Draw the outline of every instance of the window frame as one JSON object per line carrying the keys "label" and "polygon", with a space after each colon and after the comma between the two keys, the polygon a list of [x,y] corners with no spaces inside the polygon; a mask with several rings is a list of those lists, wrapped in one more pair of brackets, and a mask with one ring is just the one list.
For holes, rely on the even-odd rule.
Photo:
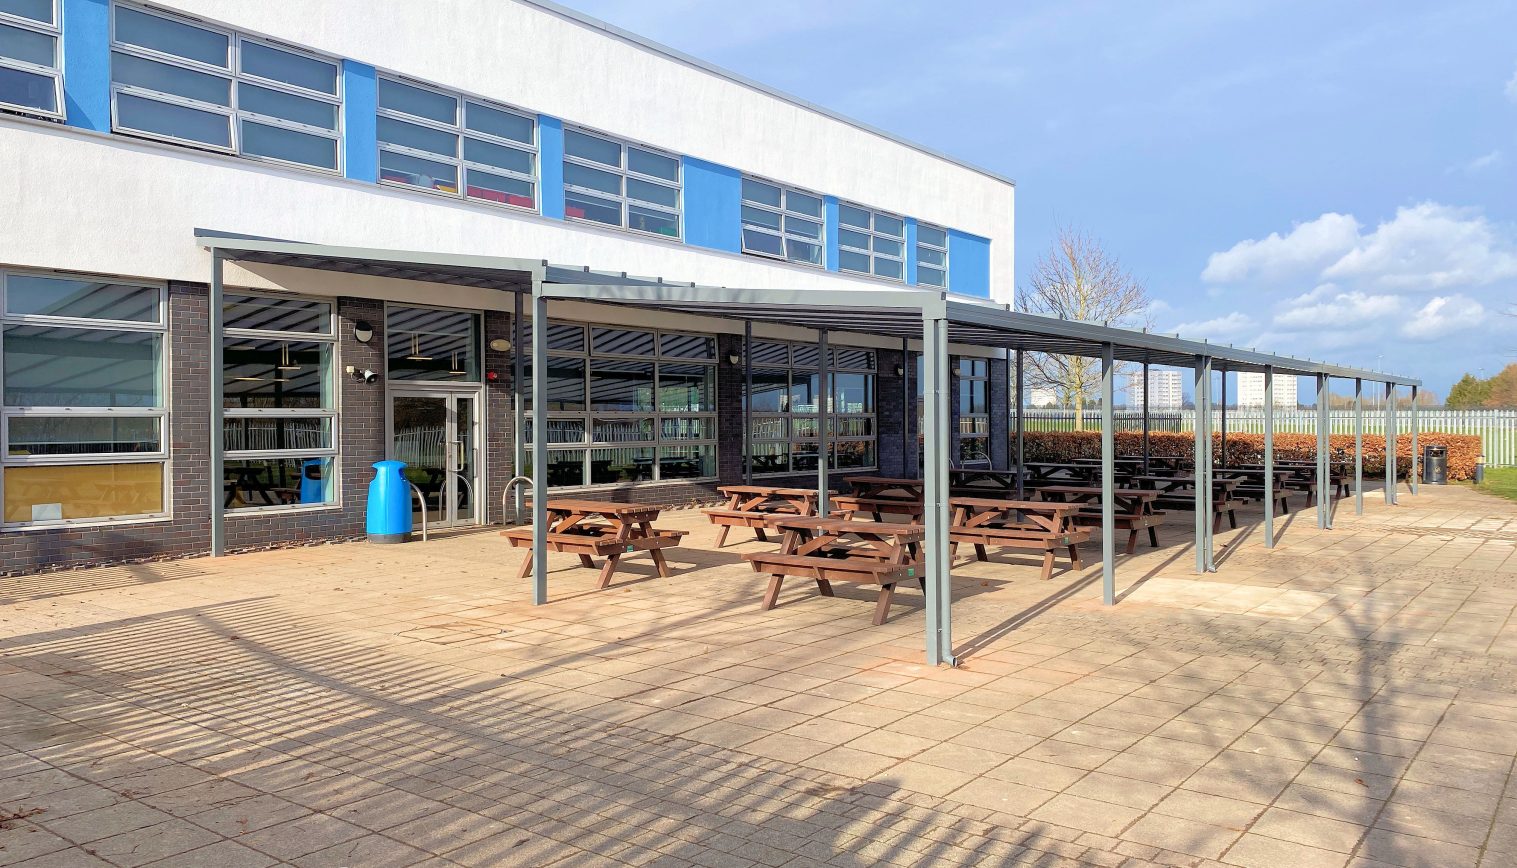
{"label": "window frame", "polygon": [[[916,272],[912,277],[917,285],[929,286],[946,291],[950,291],[949,229],[940,225],[918,222],[915,258]],[[920,276],[923,267],[943,272],[942,284],[923,283]],[[944,242],[941,246],[922,241],[921,232],[923,228],[939,231],[944,235]],[[923,249],[939,252],[942,256],[942,266],[932,265],[923,266],[921,253]]]}
{"label": "window frame", "polygon": [[[584,339],[581,351],[549,349],[548,358],[572,358],[584,361],[583,377],[585,409],[581,411],[547,411],[543,419],[548,422],[563,420],[582,422],[583,438],[575,442],[548,442],[548,452],[585,452],[581,464],[581,485],[550,486],[555,491],[602,490],[638,486],[715,481],[720,473],[719,417],[720,359],[717,335],[682,329],[664,330],[607,323],[557,321],[549,324],[557,326],[572,326],[582,330]],[[653,364],[654,408],[649,411],[597,411],[592,404],[593,364],[595,360],[646,361]],[[664,364],[705,366],[711,370],[711,410],[699,412],[666,412],[658,405]],[[654,454],[652,478],[645,480],[597,483],[591,481],[593,451],[611,448],[650,448]],[[661,457],[664,447],[710,446],[713,458],[713,472],[709,476],[663,478]],[[648,355],[596,352],[593,347],[594,331],[598,327],[651,334],[655,351]],[[595,439],[596,420],[632,420],[653,419],[653,437],[645,441],[600,441]],[[663,354],[665,336],[685,336],[711,340],[714,354],[708,360]],[[704,420],[706,427],[705,437],[688,439],[664,438],[663,433],[665,419]],[[525,415],[526,424],[536,425],[538,397],[534,394]]]}
{"label": "window frame", "polygon": [[[331,406],[317,409],[301,408],[236,408],[221,406],[221,424],[234,419],[325,419],[331,431],[331,446],[313,448],[259,449],[223,449],[222,467],[213,470],[212,484],[215,500],[214,508],[220,508],[227,517],[276,513],[342,509],[341,425],[340,418],[341,395],[339,323],[335,298],[270,292],[228,287],[223,298],[242,297],[292,299],[322,303],[329,306],[329,326],[327,332],[311,332],[223,327],[223,344],[234,339],[245,339],[324,343],[330,346],[329,354]],[[233,509],[224,506],[225,467],[231,462],[291,458],[322,458],[330,460],[332,501],[312,504],[279,504]],[[225,377],[225,361],[220,376]]]}
{"label": "window frame", "polygon": [[[451,126],[435,120],[384,107],[379,103],[376,91],[376,118],[385,118],[457,136],[455,155],[451,157],[407,146],[384,141],[382,135],[376,134],[376,159],[382,161],[385,151],[451,165],[457,170],[457,188],[454,192],[379,178],[378,183],[386,187],[421,192],[528,213],[541,213],[543,199],[541,161],[541,128],[535,113],[462,91],[434,85],[393,72],[381,71],[377,73],[376,90],[386,78],[393,82],[453,99],[456,105],[455,122]],[[467,173],[470,167],[529,183],[534,191],[532,207],[467,195]],[[468,106],[472,102],[488,109],[522,117],[531,123],[533,141],[529,144],[470,129],[467,125]],[[464,154],[464,140],[471,139],[528,153],[533,172],[528,176],[512,170],[469,161]]]}
{"label": "window frame", "polygon": [[[109,17],[110,108],[112,132],[336,176],[344,175],[344,86],[341,59],[276,40],[245,34],[239,31],[195,18],[113,0]],[[228,39],[227,65],[223,67],[120,41],[117,35],[117,10],[124,9],[224,36]],[[120,121],[119,96],[124,95],[225,117],[229,125],[228,147],[127,126]],[[229,82],[229,105],[217,104],[116,81],[114,56],[116,52],[205,75],[211,75]],[[242,72],[242,45],[252,44],[334,66],[334,93],[330,94]],[[248,122],[332,140],[335,165],[331,168],[248,152],[243,149],[243,123]],[[241,86],[245,81],[248,85],[334,106],[334,126],[328,129],[240,108]]]}
{"label": "window frame", "polygon": [[62,121],[66,116],[62,69],[63,37],[61,26],[61,0],[51,0],[51,14],[49,23],[10,13],[0,11],[0,23],[9,26],[51,37],[53,41],[53,61],[51,66],[42,66],[18,59],[0,56],[0,67],[50,78],[53,84],[55,109],[50,111],[32,106],[0,101],[0,109]]}
{"label": "window frame", "polygon": [[[42,521],[10,522],[0,514],[0,532],[43,530],[61,528],[120,525],[169,520],[173,514],[170,412],[172,383],[166,285],[154,282],[47,270],[0,268],[0,388],[4,383],[4,326],[38,326],[156,334],[159,338],[157,367],[159,404],[152,407],[98,407],[27,405],[11,407],[0,398],[0,468],[52,466],[83,466],[137,464],[160,464],[163,488],[160,493],[162,509],[156,512]],[[92,280],[156,290],[158,319],[154,321],[131,321],[25,314],[12,315],[7,312],[9,277],[28,276],[57,279]],[[85,418],[150,418],[159,420],[159,448],[153,452],[108,453],[104,452],[59,455],[15,456],[10,455],[10,420],[25,417],[71,417]],[[0,502],[3,502],[4,473],[0,471]]]}
{"label": "window frame", "polygon": [[[906,249],[907,245],[906,228],[907,218],[902,215],[857,203],[844,201],[839,203],[838,242],[840,272],[862,275],[896,283],[906,283]],[[864,211],[870,215],[870,228],[862,228],[842,222],[842,212],[844,208],[852,208]],[[869,258],[870,270],[865,272],[843,266],[843,252],[860,254]],[[874,229],[879,216],[901,221],[902,228],[900,236],[891,235]],[[900,263],[900,277],[879,274],[875,269],[876,257]],[[844,234],[850,231],[865,234],[870,237],[870,249],[864,249],[843,243]],[[899,257],[873,251],[875,238],[898,243],[901,249]]]}
{"label": "window frame", "polygon": [[[571,184],[566,171],[562,182],[564,194],[572,193],[619,204],[621,223],[615,226],[585,217],[576,217],[568,214],[566,203],[564,221],[629,232],[683,244],[686,230],[683,160],[679,154],[580,126],[564,125],[566,139],[563,160],[565,167],[569,164],[620,176],[622,193],[618,195]],[[614,167],[568,153],[567,136],[577,133],[619,147],[619,166]],[[633,171],[628,164],[629,147],[674,160],[678,177],[675,181]],[[630,225],[629,212],[632,207],[649,209],[674,216],[679,231],[672,236],[635,228]],[[669,206],[633,198],[627,191],[627,180],[635,180],[675,189],[677,204],[672,210]]]}
{"label": "window frame", "polygon": [[[972,356],[953,356],[953,369],[956,382],[956,398],[959,403],[958,423],[955,440],[955,459],[960,466],[977,466],[988,465],[992,460],[990,452],[991,435],[990,430],[990,360],[984,357]],[[972,393],[976,384],[983,384],[985,401],[983,413],[964,413],[962,407],[966,394]],[[984,447],[982,458],[964,459],[963,445],[966,440],[982,440]],[[977,421],[983,421],[983,430],[975,430]],[[967,362],[970,368],[968,373],[965,368]]]}
{"label": "window frame", "polygon": [[[834,424],[827,434],[829,472],[864,472],[879,469],[879,350],[869,347],[829,346],[828,382],[825,390],[826,416]],[[787,371],[786,407],[779,412],[755,410],[752,405],[753,395],[745,395],[751,427],[749,442],[754,446],[763,443],[787,443],[786,469],[753,473],[754,478],[769,478],[817,472],[815,468],[796,470],[794,460],[797,444],[817,444],[817,438],[797,436],[795,420],[815,420],[819,428],[821,413],[797,412],[788,405],[788,396],[793,393],[797,372],[808,378],[818,373],[815,366],[797,368],[795,362],[795,348],[817,348],[814,343],[765,339],[754,343],[786,346],[786,363],[753,361],[754,370]],[[870,413],[843,413],[836,409],[836,375],[841,372],[847,374],[861,373],[871,376],[873,392]],[[873,444],[874,461],[871,465],[842,468],[831,464],[839,443],[866,442]],[[868,419],[871,434],[867,436],[841,436],[841,419]],[[837,365],[837,359],[844,352],[868,352],[871,362],[868,368]],[[766,421],[783,425],[784,437],[759,437],[754,432]]]}
{"label": "window frame", "polygon": [[[819,193],[746,173],[741,176],[741,183],[750,181],[776,188],[781,192],[781,203],[778,207],[750,200],[740,194],[740,253],[817,269],[825,269],[828,238],[826,223],[826,197]],[[762,226],[750,226],[741,216],[741,208],[751,207],[777,215],[780,219],[781,228],[777,230]],[[787,253],[780,255],[749,248],[745,233],[750,230],[780,239],[782,249]],[[791,192],[815,198],[821,203],[822,213],[819,217],[790,210],[787,206]],[[813,245],[818,248],[818,261],[814,263],[804,260],[791,258],[788,254],[790,240]],[[815,239],[789,231],[786,218],[791,216],[819,224],[820,233]]]}

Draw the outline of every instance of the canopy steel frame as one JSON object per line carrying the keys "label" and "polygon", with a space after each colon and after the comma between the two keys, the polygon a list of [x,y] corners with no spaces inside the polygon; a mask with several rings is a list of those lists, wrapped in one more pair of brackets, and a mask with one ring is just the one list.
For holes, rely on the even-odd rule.
{"label": "canopy steel frame", "polygon": [[1267,366],[1263,374],[1264,391],[1263,400],[1263,454],[1264,472],[1263,523],[1266,549],[1275,547],[1274,518],[1275,503],[1274,498],[1274,468],[1275,464],[1274,451],[1274,366]]}

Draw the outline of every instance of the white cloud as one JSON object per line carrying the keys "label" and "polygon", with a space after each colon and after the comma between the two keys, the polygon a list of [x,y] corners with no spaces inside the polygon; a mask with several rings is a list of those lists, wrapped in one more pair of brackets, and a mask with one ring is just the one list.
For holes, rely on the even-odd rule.
{"label": "white cloud", "polygon": [[1238,336],[1252,329],[1255,325],[1254,319],[1246,314],[1236,311],[1223,316],[1196,322],[1182,323],[1173,327],[1171,331],[1190,338],[1222,340]]}
{"label": "white cloud", "polygon": [[1403,324],[1400,330],[1402,335],[1409,339],[1421,341],[1432,341],[1480,329],[1486,321],[1487,312],[1482,303],[1461,295],[1433,297]]}
{"label": "white cloud", "polygon": [[1360,225],[1353,216],[1329,212],[1312,221],[1296,224],[1286,236],[1274,232],[1265,238],[1240,241],[1227,251],[1211,254],[1201,276],[1204,281],[1211,283],[1236,283],[1251,279],[1272,280],[1318,270],[1334,261],[1353,248],[1359,238]]}
{"label": "white cloud", "polygon": [[1468,161],[1449,167],[1445,174],[1453,174],[1457,173],[1472,176],[1477,175],[1503,164],[1503,153],[1497,149]]}
{"label": "white cloud", "polygon": [[1335,286],[1329,284],[1285,302],[1274,317],[1273,328],[1285,332],[1342,330],[1352,332],[1362,330],[1372,323],[1399,314],[1402,309],[1402,300],[1394,295],[1372,295],[1357,291],[1341,291]]}
{"label": "white cloud", "polygon": [[1512,102],[1517,103],[1517,71],[1514,71],[1513,75],[1507,82],[1505,86],[1505,94]]}

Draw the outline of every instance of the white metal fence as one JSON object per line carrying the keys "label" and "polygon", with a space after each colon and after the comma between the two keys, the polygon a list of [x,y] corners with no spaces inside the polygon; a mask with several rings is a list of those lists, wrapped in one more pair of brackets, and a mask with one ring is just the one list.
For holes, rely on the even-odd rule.
{"label": "white metal fence", "polygon": [[[1418,409],[1419,431],[1472,435],[1481,437],[1487,466],[1517,466],[1517,410],[1468,410]],[[1027,409],[1025,416],[1026,431],[1074,431],[1075,413],[1066,409]],[[1316,411],[1308,409],[1282,410],[1274,412],[1274,425],[1276,433],[1314,433],[1317,420]],[[1195,429],[1195,410],[1155,411],[1150,414],[1150,429],[1155,431],[1189,432]],[[1256,409],[1230,409],[1227,413],[1228,432],[1263,433],[1263,411]],[[1354,432],[1354,412],[1350,409],[1334,409],[1329,413],[1331,433],[1350,434]],[[1365,434],[1384,434],[1386,416],[1383,408],[1366,408],[1363,413]],[[1114,413],[1117,430],[1142,430],[1142,413],[1123,409]],[[1398,436],[1409,436],[1411,429],[1410,410],[1398,410],[1395,424]],[[1099,409],[1084,412],[1084,425],[1087,430],[1100,431]],[[1212,430],[1221,431],[1221,411],[1213,409]]]}

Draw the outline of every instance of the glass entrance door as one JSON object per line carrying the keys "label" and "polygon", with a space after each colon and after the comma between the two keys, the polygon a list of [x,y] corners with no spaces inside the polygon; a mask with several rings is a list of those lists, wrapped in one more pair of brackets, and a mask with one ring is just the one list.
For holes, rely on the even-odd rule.
{"label": "glass entrance door", "polygon": [[[391,395],[391,457],[406,463],[404,476],[421,491],[429,528],[479,524],[479,470],[477,454],[479,414],[477,392],[417,391],[395,391]],[[413,496],[414,528],[421,528],[421,507]]]}

